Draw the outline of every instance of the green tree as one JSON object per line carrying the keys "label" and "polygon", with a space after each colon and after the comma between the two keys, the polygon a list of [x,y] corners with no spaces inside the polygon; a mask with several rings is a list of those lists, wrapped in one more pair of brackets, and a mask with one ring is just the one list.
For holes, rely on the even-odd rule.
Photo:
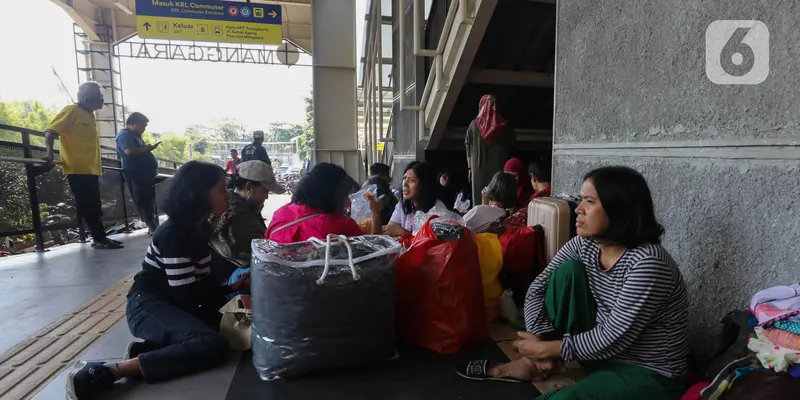
{"label": "green tree", "polygon": [[[43,131],[55,115],[57,111],[44,107],[39,101],[18,101],[10,102],[0,103],[0,123],[31,129],[39,131]],[[21,134],[14,132],[0,132],[0,140],[21,143]],[[32,144],[42,146],[44,145],[44,138],[34,136],[30,138]]]}
{"label": "green tree", "polygon": [[305,122],[302,128],[302,133],[297,140],[297,153],[301,160],[309,160],[315,147],[314,138],[314,115],[313,92],[304,98],[306,119],[305,117]]}
{"label": "green tree", "polygon": [[270,125],[266,138],[266,142],[289,142],[294,138],[302,134],[303,130],[303,126],[298,124],[292,124],[285,122],[272,122]]}
{"label": "green tree", "polygon": [[[0,231],[12,231],[32,228],[31,215],[28,194],[25,168],[22,164],[7,162],[0,162],[0,196]],[[46,108],[37,101],[19,101],[17,102],[0,102],[0,123],[39,131],[43,131],[56,114],[56,110]],[[69,200],[71,196],[60,173],[54,170],[37,178],[37,186],[41,202],[53,204],[57,202]],[[0,141],[20,143],[22,135],[17,132],[0,130]],[[16,157],[24,157],[23,150],[16,148],[0,147],[0,155]],[[36,136],[31,136],[31,143],[40,146],[44,144],[43,138]],[[47,210],[47,206],[43,204],[41,210]],[[43,155],[34,153],[34,157]],[[42,217],[48,215],[43,211]]]}
{"label": "green tree", "polygon": [[173,161],[184,162],[188,160],[188,146],[189,140],[186,134],[170,132],[163,134],[147,132],[142,136],[146,143],[152,143],[161,142],[158,148],[153,151],[153,154],[157,157]]}
{"label": "green tree", "polygon": [[235,119],[233,118],[226,117],[219,122],[211,129],[216,140],[225,141],[251,141],[251,135],[247,133],[246,127]]}

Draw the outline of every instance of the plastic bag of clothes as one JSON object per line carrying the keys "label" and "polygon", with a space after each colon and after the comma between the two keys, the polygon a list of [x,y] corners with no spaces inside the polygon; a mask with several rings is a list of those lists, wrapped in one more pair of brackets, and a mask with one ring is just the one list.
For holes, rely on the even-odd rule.
{"label": "plastic bag of clothes", "polygon": [[426,224],[426,223],[431,217],[436,216],[441,217],[452,220],[461,224],[462,222],[462,217],[456,213],[453,212],[445,208],[433,207],[426,214],[418,210],[414,215],[414,231],[412,232],[415,236]]}
{"label": "plastic bag of clothes", "polygon": [[266,240],[253,240],[252,284],[252,341],[253,363],[261,379],[268,380],[292,377],[325,370],[343,368],[391,358],[396,350],[395,300],[396,296],[395,260],[401,249],[400,245],[387,236],[371,235],[349,238],[330,234],[325,242],[316,239],[288,244],[280,244]]}
{"label": "plastic bag of clothes", "polygon": [[401,338],[406,342],[444,354],[453,354],[465,347],[482,342],[488,337],[488,326],[484,301],[479,254],[475,238],[471,231],[454,221],[434,216],[423,225],[404,254],[397,259],[397,296],[398,326]]}
{"label": "plastic bag of clothes", "polygon": [[366,192],[376,195],[377,189],[377,185],[372,184],[350,195],[349,198],[351,202],[350,211],[350,217],[356,221],[362,229],[363,232],[371,232],[372,213],[370,209],[369,204],[365,197]]}

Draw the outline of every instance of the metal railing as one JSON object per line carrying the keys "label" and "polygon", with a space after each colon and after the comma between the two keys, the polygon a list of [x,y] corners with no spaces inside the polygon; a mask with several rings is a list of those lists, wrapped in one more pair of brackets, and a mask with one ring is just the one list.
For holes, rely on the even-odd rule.
{"label": "metal railing", "polygon": [[[428,106],[434,91],[440,93],[446,92],[449,88],[450,83],[444,71],[444,61],[445,50],[456,22],[460,24],[472,24],[474,20],[472,7],[475,0],[451,0],[444,21],[444,25],[435,49],[429,49],[423,48],[423,31],[425,26],[423,16],[423,0],[412,0],[411,6],[413,37],[413,56],[419,56],[433,58],[434,63],[433,67],[434,73],[427,77],[419,105],[407,104],[406,95],[405,56],[404,51],[399,51],[399,73],[400,111],[415,111],[419,113],[418,122],[418,141],[428,141],[430,137],[427,132],[427,124],[425,111]],[[405,40],[406,21],[404,17],[405,13],[401,11],[398,16],[399,34],[401,42]]]}
{"label": "metal railing", "polygon": [[[0,188],[0,211],[5,215],[0,215],[0,238],[5,238],[35,235],[35,251],[45,251],[46,245],[45,235],[53,236],[55,232],[77,228],[80,241],[85,242],[87,238],[86,232],[78,214],[68,223],[42,224],[42,208],[55,209],[71,202],[71,195],[66,181],[56,166],[61,163],[57,160],[53,166],[47,166],[42,158],[46,154],[45,133],[22,127],[0,124],[0,132],[9,132],[16,135],[10,139],[8,134],[3,135],[6,140],[0,140],[0,184],[6,185]],[[102,156],[103,174],[100,179],[103,183],[101,193],[113,205],[111,215],[104,215],[104,225],[123,223],[123,227],[120,232],[128,231],[129,222],[134,215],[128,212],[133,200],[126,194],[125,181],[121,167],[121,162],[114,148],[101,145],[101,154],[114,154],[113,157]],[[24,185],[27,193],[27,206],[30,218],[29,228],[25,223],[10,224],[9,220],[28,220],[20,208],[20,188],[13,185],[20,183],[18,179],[23,172],[20,168],[24,168],[25,181]],[[182,163],[176,161],[157,158],[159,165],[158,182],[168,179]],[[57,140],[55,154],[60,154],[57,148]]]}

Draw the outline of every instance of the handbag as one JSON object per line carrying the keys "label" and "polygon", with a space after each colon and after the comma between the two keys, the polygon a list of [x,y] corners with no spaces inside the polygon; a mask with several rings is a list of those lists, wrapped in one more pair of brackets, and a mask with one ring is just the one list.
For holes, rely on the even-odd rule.
{"label": "handbag", "polygon": [[220,333],[228,342],[231,349],[237,351],[243,351],[251,349],[251,336],[252,310],[250,307],[250,296],[244,295],[237,295],[228,301],[219,311],[222,315],[220,326]]}

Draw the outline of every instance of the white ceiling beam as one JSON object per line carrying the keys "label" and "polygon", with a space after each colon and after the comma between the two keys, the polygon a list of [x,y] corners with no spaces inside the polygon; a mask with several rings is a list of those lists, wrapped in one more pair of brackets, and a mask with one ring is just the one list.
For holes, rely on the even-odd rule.
{"label": "white ceiling beam", "polygon": [[96,41],[101,40],[96,31],[96,26],[98,23],[97,18],[99,18],[99,8],[88,0],[50,0],[55,4],[62,8],[87,35],[89,40]]}
{"label": "white ceiling beam", "polygon": [[513,71],[486,69],[472,69],[468,76],[468,82],[472,83],[513,86],[544,87],[553,87],[554,79],[554,74],[519,71]]}

